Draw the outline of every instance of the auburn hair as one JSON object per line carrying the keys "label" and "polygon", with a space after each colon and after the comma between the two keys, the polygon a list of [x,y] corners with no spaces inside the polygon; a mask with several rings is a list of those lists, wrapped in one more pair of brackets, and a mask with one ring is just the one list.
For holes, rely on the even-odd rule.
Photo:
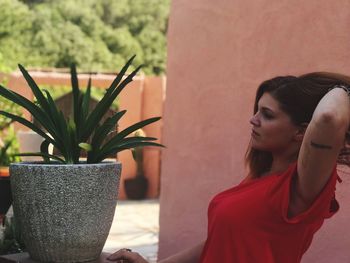
{"label": "auburn hair", "polygon": [[[275,99],[279,102],[280,108],[287,114],[288,114],[294,124],[299,125],[310,122],[314,111],[319,102],[326,93],[336,85],[350,85],[350,77],[345,75],[327,72],[312,72],[314,73],[305,74],[298,77],[294,76],[280,76],[264,81],[258,88],[256,94],[254,106],[254,115],[258,110],[258,103],[263,94],[267,92]],[[270,152],[255,149],[249,144],[245,157],[246,164],[249,169],[249,173],[251,177],[259,177],[266,172],[270,171],[272,163],[272,156]]]}

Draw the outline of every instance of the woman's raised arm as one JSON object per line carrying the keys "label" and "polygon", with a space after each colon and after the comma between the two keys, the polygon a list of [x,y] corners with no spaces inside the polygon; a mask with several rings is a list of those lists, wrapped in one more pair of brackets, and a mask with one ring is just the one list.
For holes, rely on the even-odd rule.
{"label": "woman's raised arm", "polygon": [[314,200],[324,187],[330,177],[335,165],[339,153],[344,144],[346,132],[349,126],[350,114],[350,99],[347,93],[344,89],[336,87],[327,93],[321,100],[315,110],[312,119],[307,128],[305,133],[299,154],[298,161],[298,176],[295,185],[295,191],[300,201],[307,205],[311,205]]}
{"label": "woman's raised arm", "polygon": [[205,242],[202,242],[197,245],[193,247],[180,252],[176,254],[158,262],[159,263],[195,263],[199,262],[200,256],[202,252]]}

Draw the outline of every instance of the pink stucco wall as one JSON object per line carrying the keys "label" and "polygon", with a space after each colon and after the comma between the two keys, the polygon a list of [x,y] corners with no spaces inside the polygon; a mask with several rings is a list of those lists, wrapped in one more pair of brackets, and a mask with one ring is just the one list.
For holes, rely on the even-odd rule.
{"label": "pink stucco wall", "polygon": [[[206,216],[207,204],[214,194],[239,182],[245,175],[243,159],[250,135],[250,127],[248,120],[251,115],[254,95],[257,86],[262,80],[278,75],[296,74],[324,70],[350,74],[350,35],[348,29],[350,18],[350,2],[346,0],[333,1],[321,0],[298,1],[282,0],[268,0],[250,1],[172,0],[168,37],[167,99],[165,105],[163,142],[168,147],[163,153],[161,184],[159,259],[195,244],[205,238],[207,221]],[[333,219],[329,220],[317,235],[303,262],[350,262],[350,231],[348,225],[350,221],[350,175],[343,175],[344,182],[337,187],[342,209]]]}

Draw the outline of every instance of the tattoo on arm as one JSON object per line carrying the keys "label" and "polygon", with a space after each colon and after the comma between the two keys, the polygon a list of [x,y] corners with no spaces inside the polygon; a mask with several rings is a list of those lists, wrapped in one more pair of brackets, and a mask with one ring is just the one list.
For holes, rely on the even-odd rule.
{"label": "tattoo on arm", "polygon": [[334,148],[331,146],[322,144],[316,143],[312,141],[311,142],[311,146],[315,148],[322,149],[329,149],[327,150]]}

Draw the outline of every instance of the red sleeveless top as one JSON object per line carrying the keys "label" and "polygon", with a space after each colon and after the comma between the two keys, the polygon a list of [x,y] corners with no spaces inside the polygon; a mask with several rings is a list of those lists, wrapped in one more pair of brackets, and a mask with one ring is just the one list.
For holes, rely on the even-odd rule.
{"label": "red sleeveless top", "polygon": [[335,168],[327,184],[308,210],[291,218],[287,217],[292,175],[296,175],[296,164],[294,163],[284,172],[242,182],[238,185],[215,196],[210,203],[208,210],[208,236],[200,259],[200,263],[296,263],[300,262],[302,256],[309,247],[316,231],[322,226],[324,219],[329,218],[337,212],[339,206],[335,198],[335,187],[337,179],[337,173]]}

